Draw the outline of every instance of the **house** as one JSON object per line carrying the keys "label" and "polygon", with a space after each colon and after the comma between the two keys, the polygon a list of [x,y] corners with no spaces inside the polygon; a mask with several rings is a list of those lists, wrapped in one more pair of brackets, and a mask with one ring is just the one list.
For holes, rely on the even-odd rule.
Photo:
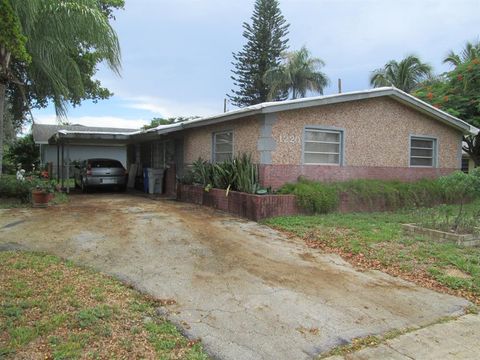
{"label": "house", "polygon": [[[381,179],[394,179],[409,181],[440,176],[462,168],[462,135],[470,133],[478,133],[478,129],[396,88],[387,87],[355,92],[260,104],[213,116],[162,126],[152,129],[124,134],[128,139],[127,164],[137,163],[145,167],[165,167],[173,164],[180,175],[185,168],[199,157],[213,162],[220,161],[240,153],[249,153],[259,166],[260,180],[264,187],[278,188],[285,183],[296,181],[299,176],[322,181],[338,181],[358,178]],[[49,139],[54,143],[69,141],[95,141],[95,133],[66,130]],[[110,138],[114,141],[115,133],[110,133]]]}
{"label": "house", "polygon": [[[107,128],[105,127],[88,127],[80,125],[56,125],[38,124],[36,123],[32,125],[33,138],[36,144],[39,145],[40,153],[40,162],[42,167],[49,163],[53,163],[53,173],[56,174],[57,164],[61,157],[60,148],[53,144],[49,144],[49,139],[60,131],[71,131],[95,133],[109,133],[114,132],[131,133],[137,131],[133,129]],[[107,158],[119,160],[125,166],[127,166],[126,153],[127,146],[126,141],[111,142],[103,144],[98,142],[90,142],[79,142],[66,148],[67,153],[64,153],[64,158],[69,159],[69,162],[79,161],[91,158]]]}
{"label": "house", "polygon": [[468,173],[472,171],[476,166],[474,161],[471,157],[467,152],[463,151],[462,154],[462,161],[461,170],[466,173]]}

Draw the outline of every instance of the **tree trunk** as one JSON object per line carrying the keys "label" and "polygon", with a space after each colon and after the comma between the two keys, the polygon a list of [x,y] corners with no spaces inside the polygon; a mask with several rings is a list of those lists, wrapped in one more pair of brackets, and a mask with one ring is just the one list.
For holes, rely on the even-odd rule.
{"label": "tree trunk", "polygon": [[2,175],[3,155],[3,150],[4,130],[4,116],[5,104],[6,86],[4,83],[0,82],[0,176]]}
{"label": "tree trunk", "polygon": [[480,166],[480,133],[479,135],[473,136],[464,136],[463,140],[466,144],[468,146],[463,146],[462,148],[470,157],[474,162],[476,168]]}
{"label": "tree trunk", "polygon": [[2,175],[3,159],[4,128],[4,116],[6,100],[6,88],[8,81],[8,71],[11,54],[10,52],[6,50],[5,46],[0,45],[0,176]]}

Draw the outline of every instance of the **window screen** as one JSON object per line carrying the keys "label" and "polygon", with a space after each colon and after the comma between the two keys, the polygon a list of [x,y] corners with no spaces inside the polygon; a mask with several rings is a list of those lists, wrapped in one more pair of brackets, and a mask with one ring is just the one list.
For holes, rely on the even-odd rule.
{"label": "window screen", "polygon": [[233,157],[233,131],[225,131],[223,132],[218,132],[213,134],[213,162],[220,162],[224,161]]}
{"label": "window screen", "polygon": [[416,166],[431,167],[435,166],[435,153],[436,141],[435,139],[416,137],[412,137],[410,141],[410,166]]}
{"label": "window screen", "polygon": [[311,129],[305,129],[304,148],[304,164],[341,164],[342,156],[342,131]]}

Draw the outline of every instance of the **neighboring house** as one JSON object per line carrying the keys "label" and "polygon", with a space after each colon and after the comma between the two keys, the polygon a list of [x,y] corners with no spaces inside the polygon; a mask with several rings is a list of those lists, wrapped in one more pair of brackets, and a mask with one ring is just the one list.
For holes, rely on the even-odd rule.
{"label": "neighboring house", "polygon": [[462,161],[461,170],[466,173],[468,173],[472,171],[475,167],[475,163],[473,159],[471,158],[469,154],[464,151],[463,150],[462,157]]}
{"label": "neighboring house", "polygon": [[[213,162],[220,161],[240,153],[249,153],[259,165],[260,179],[263,186],[277,188],[287,182],[296,181],[299,176],[324,181],[346,180],[358,178],[412,180],[443,175],[461,168],[462,158],[462,134],[479,132],[467,123],[444,112],[396,88],[379,88],[363,91],[261,104],[214,116],[168,125],[124,135],[129,139],[127,162],[140,164],[144,167],[163,167],[169,164],[175,164],[178,172],[200,157]],[[56,141],[93,141],[95,134],[86,132],[66,131],[57,135]]]}
{"label": "neighboring house", "polygon": [[[99,127],[90,127],[79,125],[59,125],[33,124],[32,129],[33,136],[35,143],[40,147],[40,157],[41,167],[52,162],[54,175],[56,173],[57,165],[57,161],[61,159],[61,149],[54,144],[49,144],[49,139],[60,131],[73,131],[103,133],[120,132],[131,133],[137,131],[133,129],[126,129]],[[64,151],[64,160],[69,162],[80,161],[90,158],[105,158],[120,160],[124,166],[127,166],[126,155],[126,142],[122,141],[105,143],[93,142],[88,141],[69,146]]]}

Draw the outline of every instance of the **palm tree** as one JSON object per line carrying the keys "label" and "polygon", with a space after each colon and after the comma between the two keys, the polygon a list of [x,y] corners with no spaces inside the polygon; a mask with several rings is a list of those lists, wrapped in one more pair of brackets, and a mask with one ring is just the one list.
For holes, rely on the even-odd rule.
{"label": "palm tree", "polygon": [[464,47],[460,54],[457,54],[451,50],[443,61],[443,63],[447,63],[456,67],[461,64],[468,62],[480,57],[480,41],[474,42],[476,43],[467,42]]}
{"label": "palm tree", "polygon": [[302,47],[300,50],[286,53],[283,55],[284,60],[282,64],[267,71],[265,75],[265,80],[271,87],[269,98],[272,99],[274,94],[283,93],[290,93],[292,99],[305,97],[308,91],[316,92],[322,94],[324,88],[328,85],[329,81],[326,75],[319,69],[325,65],[321,59],[312,57],[306,47]]}
{"label": "palm tree", "polygon": [[110,68],[118,74],[120,67],[120,46],[115,32],[109,23],[106,15],[102,13],[98,0],[0,0],[0,9],[6,16],[0,17],[0,25],[2,25],[2,33],[0,37],[0,176],[3,153],[3,121],[6,87],[12,83],[17,83],[20,87],[26,85],[14,76],[11,67],[13,61],[21,62],[27,67],[28,81],[34,84],[40,84],[51,91],[51,95],[57,114],[63,117],[66,113],[67,100],[71,93],[78,93],[82,91],[83,85],[81,70],[75,60],[79,53],[91,52],[100,59],[104,59]]}
{"label": "palm tree", "polygon": [[389,86],[393,86],[404,91],[409,93],[417,87],[422,82],[431,78],[432,76],[432,69],[430,65],[421,62],[419,58],[411,54],[399,62],[392,60],[387,63],[384,67],[373,71],[370,80],[371,85],[375,87]]}

